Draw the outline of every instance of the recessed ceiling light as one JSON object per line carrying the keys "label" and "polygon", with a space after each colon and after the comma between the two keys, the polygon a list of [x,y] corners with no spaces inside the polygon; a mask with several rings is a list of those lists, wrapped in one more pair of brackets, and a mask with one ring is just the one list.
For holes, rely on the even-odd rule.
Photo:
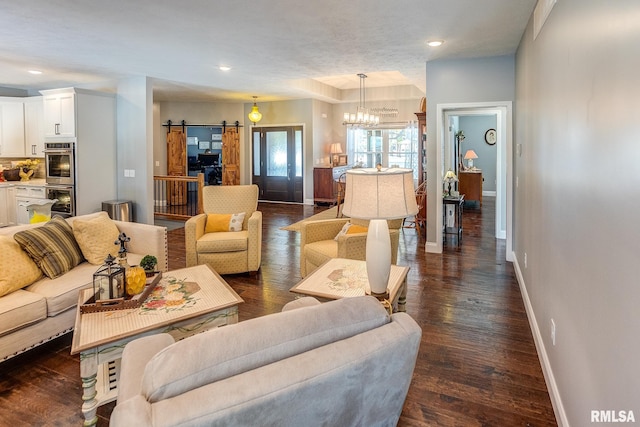
{"label": "recessed ceiling light", "polygon": [[230,71],[231,69],[231,67],[227,66],[221,66],[218,68],[222,71]]}
{"label": "recessed ceiling light", "polygon": [[28,72],[31,74],[35,75],[39,75],[42,74],[42,71],[36,70],[29,70]]}
{"label": "recessed ceiling light", "polygon": [[445,42],[442,40],[430,40],[432,41],[427,41],[427,45],[431,47],[436,47],[440,46]]}

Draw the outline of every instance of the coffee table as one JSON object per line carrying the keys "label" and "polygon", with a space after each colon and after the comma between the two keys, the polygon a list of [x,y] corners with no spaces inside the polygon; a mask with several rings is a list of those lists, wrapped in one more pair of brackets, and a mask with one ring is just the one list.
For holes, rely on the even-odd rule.
{"label": "coffee table", "polygon": [[[292,292],[329,299],[339,299],[345,297],[352,297],[370,294],[370,289],[367,277],[365,261],[340,258],[333,258],[316,269],[290,290]],[[389,293],[389,300],[395,311],[405,311],[407,287],[407,275],[410,267],[392,265],[387,289]]]}
{"label": "coffee table", "polygon": [[[206,265],[201,265],[164,273],[162,278],[154,290],[141,307],[133,309],[81,314],[78,307],[71,350],[71,355],[80,353],[80,375],[82,380],[84,425],[88,426],[97,424],[96,412],[99,405],[116,400],[121,356],[126,343],[144,336],[161,333],[169,333],[177,340],[211,329],[229,324],[238,323],[238,304],[244,302],[240,296],[214,271]],[[89,300],[94,290],[88,289],[80,292],[78,306]]]}

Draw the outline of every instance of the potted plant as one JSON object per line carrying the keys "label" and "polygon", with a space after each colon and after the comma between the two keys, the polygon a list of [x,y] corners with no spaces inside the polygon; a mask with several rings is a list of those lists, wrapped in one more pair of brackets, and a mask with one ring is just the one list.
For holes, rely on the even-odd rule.
{"label": "potted plant", "polygon": [[139,264],[145,271],[147,277],[152,277],[155,272],[155,268],[158,262],[156,257],[151,255],[145,255],[142,259]]}

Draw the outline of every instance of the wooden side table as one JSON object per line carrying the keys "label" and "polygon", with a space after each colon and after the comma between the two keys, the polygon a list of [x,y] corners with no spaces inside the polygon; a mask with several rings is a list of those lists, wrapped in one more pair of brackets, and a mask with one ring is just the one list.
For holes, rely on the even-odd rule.
{"label": "wooden side table", "polygon": [[458,175],[459,180],[458,187],[459,193],[465,195],[465,201],[478,201],[481,208],[482,204],[482,194],[483,178],[481,170],[472,171],[474,170],[470,170],[468,171],[460,171]]}

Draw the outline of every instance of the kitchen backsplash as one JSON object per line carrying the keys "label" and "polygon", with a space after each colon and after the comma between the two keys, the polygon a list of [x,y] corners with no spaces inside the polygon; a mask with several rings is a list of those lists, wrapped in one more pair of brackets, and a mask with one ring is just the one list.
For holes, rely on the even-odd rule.
{"label": "kitchen backsplash", "polygon": [[[34,158],[25,157],[27,158],[0,158],[0,164],[4,169],[8,169],[12,168],[12,162],[22,161],[25,160],[30,159],[34,160]],[[44,159],[40,158],[40,162],[33,176],[33,179],[45,179],[45,170]]]}

